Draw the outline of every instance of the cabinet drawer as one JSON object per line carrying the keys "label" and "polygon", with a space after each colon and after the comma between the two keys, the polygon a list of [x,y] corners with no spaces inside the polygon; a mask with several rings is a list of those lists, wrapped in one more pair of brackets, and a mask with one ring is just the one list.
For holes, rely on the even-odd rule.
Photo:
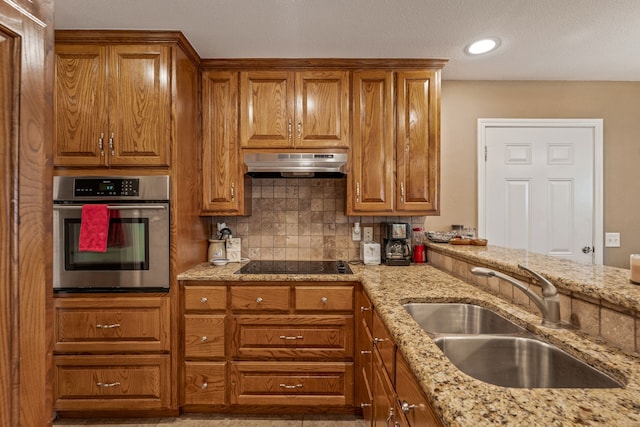
{"label": "cabinet drawer", "polygon": [[55,312],[54,328],[55,338],[55,352],[111,352],[168,351],[170,347],[169,317],[170,313],[168,298],[115,297],[111,298],[58,298],[54,300]]}
{"label": "cabinet drawer", "polygon": [[365,320],[367,328],[372,331],[373,327],[373,319],[372,321],[373,313],[373,305],[369,298],[363,290],[358,293],[358,302],[356,307],[356,311],[360,313],[363,319]]}
{"label": "cabinet drawer", "polygon": [[217,286],[213,287],[209,286],[204,286],[200,287],[196,286],[187,286],[189,287],[184,287],[185,311],[208,311],[225,310],[226,308],[227,297],[226,286]]}
{"label": "cabinet drawer", "polygon": [[119,356],[106,355],[94,356],[68,356],[55,356],[54,388],[55,410],[61,410],[138,409],[152,409],[169,408],[171,399],[170,364],[170,355],[141,355]]}
{"label": "cabinet drawer", "polygon": [[353,406],[353,363],[334,363],[310,362],[285,363],[277,362],[238,362],[231,365],[231,404],[260,405],[308,405]]}
{"label": "cabinet drawer", "polygon": [[392,381],[395,377],[395,361],[396,345],[389,332],[376,311],[374,311],[373,320],[373,327],[372,332],[374,345],[374,349],[378,351],[381,359],[382,364]]}
{"label": "cabinet drawer", "polygon": [[322,316],[299,316],[235,316],[233,322],[233,335],[232,352],[234,357],[241,358],[349,358],[353,357],[353,316],[346,315]]}
{"label": "cabinet drawer", "polygon": [[231,286],[231,306],[233,310],[274,311],[288,311],[290,306],[290,290],[288,286]]}
{"label": "cabinet drawer", "polygon": [[353,311],[353,287],[349,286],[295,286],[295,309],[300,310],[327,311]]}
{"label": "cabinet drawer", "polygon": [[225,353],[225,315],[196,315],[188,314],[184,316],[185,328],[184,338],[185,342],[185,358],[207,358],[224,357]]}
{"label": "cabinet drawer", "polygon": [[183,405],[218,405],[225,404],[225,374],[226,362],[185,362],[184,396],[183,401]]}

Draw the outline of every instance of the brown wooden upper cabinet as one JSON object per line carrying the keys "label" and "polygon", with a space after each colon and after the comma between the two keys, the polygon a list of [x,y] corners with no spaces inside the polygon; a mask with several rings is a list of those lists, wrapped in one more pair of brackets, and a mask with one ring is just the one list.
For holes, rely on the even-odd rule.
{"label": "brown wooden upper cabinet", "polygon": [[347,178],[347,215],[439,215],[440,88],[440,70],[414,70],[392,72],[387,70],[365,70],[353,72],[353,133],[351,166]]}
{"label": "brown wooden upper cabinet", "polygon": [[58,43],[55,50],[55,123],[54,166],[169,166],[169,146],[171,138],[170,46],[159,44],[112,45],[96,44]]}
{"label": "brown wooden upper cabinet", "polygon": [[230,71],[204,71],[202,76],[203,164],[203,194],[202,215],[249,215],[251,211],[249,178],[244,176],[239,150],[238,135],[238,73]]}
{"label": "brown wooden upper cabinet", "polygon": [[337,70],[320,70],[318,71],[249,71],[240,73],[240,96],[241,100],[240,121],[240,144],[242,148],[349,148],[349,71]]}

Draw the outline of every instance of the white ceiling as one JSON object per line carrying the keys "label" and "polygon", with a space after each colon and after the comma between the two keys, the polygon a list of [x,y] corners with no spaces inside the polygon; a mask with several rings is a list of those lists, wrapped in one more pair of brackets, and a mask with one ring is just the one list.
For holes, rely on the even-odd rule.
{"label": "white ceiling", "polygon": [[[62,29],[136,29],[181,30],[202,58],[446,58],[450,61],[443,70],[443,80],[597,80],[640,81],[640,0],[54,0],[55,27]],[[490,36],[502,38],[500,50],[479,57],[469,57],[462,51],[466,45],[477,38]]]}

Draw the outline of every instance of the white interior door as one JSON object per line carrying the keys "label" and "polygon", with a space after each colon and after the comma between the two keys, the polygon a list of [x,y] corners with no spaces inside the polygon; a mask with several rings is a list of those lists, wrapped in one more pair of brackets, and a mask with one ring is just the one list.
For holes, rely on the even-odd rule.
{"label": "white interior door", "polygon": [[478,125],[479,171],[479,224],[479,234],[489,240],[490,244],[566,258],[579,262],[602,264],[602,219],[601,184],[602,120],[513,120],[479,119]]}

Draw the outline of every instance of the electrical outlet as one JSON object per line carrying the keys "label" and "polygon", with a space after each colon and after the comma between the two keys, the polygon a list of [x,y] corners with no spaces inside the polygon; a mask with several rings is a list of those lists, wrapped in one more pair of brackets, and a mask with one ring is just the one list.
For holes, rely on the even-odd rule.
{"label": "electrical outlet", "polygon": [[373,242],[373,227],[363,227],[363,241],[366,242]]}
{"label": "electrical outlet", "polygon": [[605,234],[605,247],[620,247],[620,233],[615,232],[609,233],[610,232],[606,233]]}

